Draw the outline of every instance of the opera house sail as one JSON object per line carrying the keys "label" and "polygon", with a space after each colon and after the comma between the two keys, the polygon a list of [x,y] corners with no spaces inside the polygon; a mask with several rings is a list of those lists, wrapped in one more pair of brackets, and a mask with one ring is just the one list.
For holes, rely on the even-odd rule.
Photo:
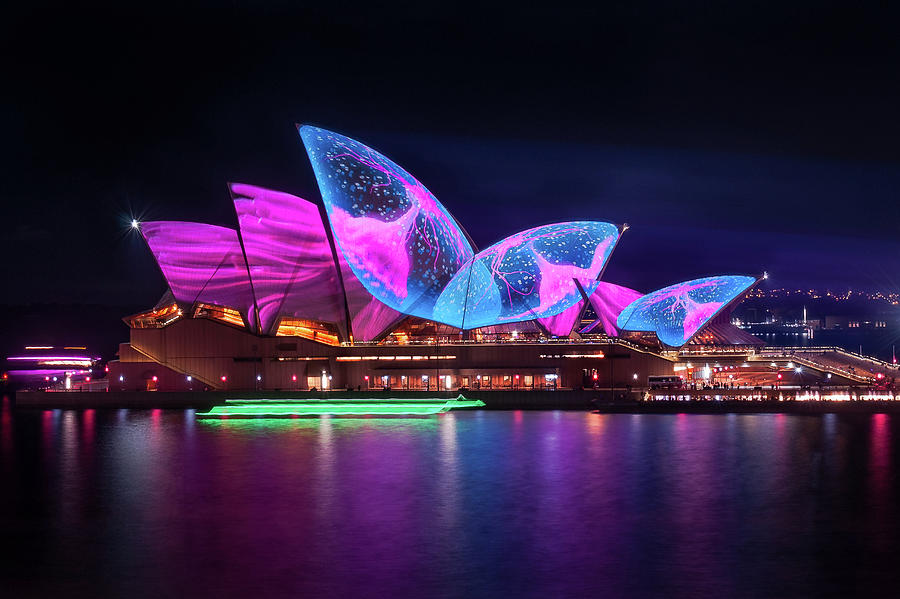
{"label": "opera house sail", "polygon": [[[489,371],[477,376],[471,352],[405,351],[418,343],[477,344],[513,341],[537,343],[554,338],[583,343],[622,338],[663,349],[681,347],[716,327],[728,333],[724,317],[759,279],[745,276],[715,276],[684,282],[647,294],[602,279],[625,227],[601,221],[554,222],[511,234],[479,251],[456,219],[423,183],[385,155],[356,140],[319,127],[298,126],[322,198],[306,198],[241,182],[228,185],[236,216],[235,228],[188,222],[164,221],[139,223],[140,230],[170,290],[153,310],[127,318],[133,337],[123,350],[135,362],[160,363],[189,382],[200,379],[207,387],[226,388],[234,372],[252,372],[257,384],[296,388],[329,387],[341,365],[341,385],[349,385],[358,374],[368,384],[449,388],[451,375],[455,385],[493,379]],[[549,368],[545,352],[535,351],[518,361],[520,370],[527,363],[531,373],[521,375],[532,385],[559,384],[558,368]],[[185,330],[185,347],[215,330],[216,350],[170,346],[176,330]],[[403,347],[387,357],[353,353],[360,347]],[[367,360],[378,362],[380,371],[352,370]],[[597,360],[603,352],[585,351],[566,354]],[[504,384],[513,384],[519,375],[502,374]],[[508,368],[497,354],[495,368]],[[228,329],[208,329],[209,321]],[[169,338],[156,333],[170,328]],[[379,365],[393,360],[392,369]],[[415,365],[399,367],[398,360]]]}

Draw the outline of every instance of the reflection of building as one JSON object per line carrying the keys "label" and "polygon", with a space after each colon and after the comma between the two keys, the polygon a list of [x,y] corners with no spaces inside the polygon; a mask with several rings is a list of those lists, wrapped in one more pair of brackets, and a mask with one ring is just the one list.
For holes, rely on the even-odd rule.
{"label": "reflection of building", "polygon": [[467,387],[494,388],[551,388],[590,385],[596,382],[630,384],[651,374],[672,374],[672,362],[659,351],[685,345],[754,347],[759,341],[729,324],[729,311],[757,282],[756,277],[716,276],[684,282],[646,294],[600,280],[607,263],[625,227],[597,221],[560,222],[518,232],[479,252],[455,219],[415,177],[375,150],[339,134],[307,126],[299,128],[322,193],[322,206],[289,194],[241,184],[230,185],[238,222],[236,229],[197,223],[163,221],[138,225],[170,288],[154,309],[125,319],[132,329],[130,342],[121,346],[119,360],[110,364],[110,389],[320,389],[354,387],[426,389]]}

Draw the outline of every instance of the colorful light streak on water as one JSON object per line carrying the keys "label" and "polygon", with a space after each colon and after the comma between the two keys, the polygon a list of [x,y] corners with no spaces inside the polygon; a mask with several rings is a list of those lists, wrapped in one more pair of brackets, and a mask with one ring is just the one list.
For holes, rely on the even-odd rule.
{"label": "colorful light streak on water", "polygon": [[191,413],[172,411],[33,411],[16,410],[0,429],[4,488],[0,501],[2,580],[9,596],[422,596],[472,597],[667,596],[881,596],[900,582],[895,563],[900,543],[900,508],[896,503],[897,482],[890,472],[900,452],[897,416],[683,415],[602,415],[579,412],[464,412],[412,419],[233,420],[190,426]]}

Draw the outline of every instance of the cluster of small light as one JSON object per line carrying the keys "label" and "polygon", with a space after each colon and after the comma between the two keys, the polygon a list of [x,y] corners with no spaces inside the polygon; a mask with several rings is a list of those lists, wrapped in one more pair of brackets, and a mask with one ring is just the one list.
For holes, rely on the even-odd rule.
{"label": "cluster of small light", "polygon": [[900,305],[900,292],[894,292],[870,291],[849,289],[845,291],[840,291],[808,289],[790,289],[786,288],[766,289],[756,288],[747,294],[748,298],[764,299],[768,298],[775,299],[794,297],[804,297],[812,299],[828,299],[839,302],[854,299],[862,299],[879,302],[885,302],[895,305]]}

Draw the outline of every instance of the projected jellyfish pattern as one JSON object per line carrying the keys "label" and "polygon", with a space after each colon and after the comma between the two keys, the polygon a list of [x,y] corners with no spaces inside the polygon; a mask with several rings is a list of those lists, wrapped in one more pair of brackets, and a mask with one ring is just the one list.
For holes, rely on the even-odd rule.
{"label": "projected jellyfish pattern", "polygon": [[746,276],[718,276],[698,279],[680,283],[658,290],[643,296],[628,305],[617,317],[617,327],[621,330],[654,332],[663,344],[673,347],[681,347],[710,319],[722,308],[741,295],[755,283],[756,279]]}
{"label": "projected jellyfish pattern", "polygon": [[460,226],[438,200],[415,177],[383,155],[352,138],[311,126],[298,128],[319,185],[328,222],[323,222],[321,207],[293,195],[242,184],[230,185],[240,231],[198,223],[168,221],[137,223],[179,304],[209,303],[240,310],[253,333],[275,335],[281,318],[289,316],[335,324],[342,339],[364,341],[379,340],[408,315],[468,330],[507,326],[531,320],[534,328],[556,336],[568,336],[583,313],[586,296],[599,318],[582,332],[592,331],[601,325],[609,336],[620,330],[655,332],[664,345],[682,346],[716,314],[756,282],[751,276],[718,276],[680,283],[644,296],[626,288],[598,281],[621,233],[614,224],[591,221],[562,222],[529,229],[510,236],[476,254]]}
{"label": "projected jellyfish pattern", "polygon": [[199,302],[230,307],[240,311],[254,328],[253,308],[254,303],[243,253],[236,231],[228,228],[193,222],[155,221],[142,223],[140,229],[168,283],[176,301],[188,305]]}
{"label": "projected jellyfish pattern", "polygon": [[598,278],[617,241],[619,233],[615,225],[602,222],[581,221],[552,224],[534,228],[513,235],[480,252],[459,271],[438,299],[433,318],[452,326],[468,329],[502,323],[550,317],[560,314],[583,299],[574,279],[579,280],[588,296],[596,289]]}
{"label": "projected jellyfish pattern", "polygon": [[371,294],[389,307],[403,313],[431,319],[435,302],[443,289],[464,264],[473,257],[472,247],[450,214],[426,188],[408,172],[378,152],[345,136],[315,127],[301,126],[300,132],[314,170],[337,244],[354,274]]}

